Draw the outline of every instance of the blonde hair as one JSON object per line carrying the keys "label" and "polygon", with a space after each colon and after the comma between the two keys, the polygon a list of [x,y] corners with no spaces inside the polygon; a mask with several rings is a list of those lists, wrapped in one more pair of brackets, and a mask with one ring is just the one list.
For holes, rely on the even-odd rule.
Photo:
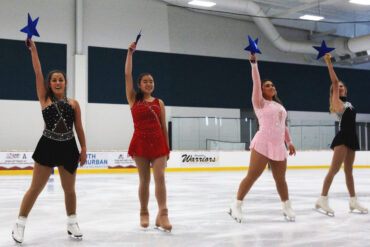
{"label": "blonde hair", "polygon": [[[335,109],[332,102],[333,91],[333,87],[331,84],[330,89],[329,104],[329,109],[330,113],[336,113]],[[347,88],[343,82],[341,81],[339,81],[340,84],[341,82],[344,87],[345,89],[345,94],[347,94]]]}

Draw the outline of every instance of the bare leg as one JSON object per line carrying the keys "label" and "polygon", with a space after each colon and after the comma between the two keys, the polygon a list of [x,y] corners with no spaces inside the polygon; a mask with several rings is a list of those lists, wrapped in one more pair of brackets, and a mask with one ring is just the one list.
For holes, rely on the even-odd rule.
{"label": "bare leg", "polygon": [[155,183],[155,194],[158,204],[158,206],[159,210],[168,208],[167,207],[166,202],[166,192],[165,177],[166,157],[167,156],[162,156],[152,161],[153,172]]}
{"label": "bare leg", "polygon": [[168,211],[166,203],[167,196],[166,193],[165,174],[165,170],[167,158],[166,156],[161,156],[152,161],[153,172],[155,183],[155,193],[158,205],[159,210],[158,215],[156,221],[156,225],[161,227],[165,229],[166,230],[171,230],[172,228],[168,218]]}
{"label": "bare leg", "polygon": [[33,206],[37,198],[45,186],[52,171],[52,167],[43,166],[35,162],[34,168],[33,171],[33,175],[31,185],[29,189],[24,196],[20,209],[19,216],[27,217]]}
{"label": "bare leg", "polygon": [[138,192],[141,207],[140,210],[140,218],[141,226],[146,227],[150,226],[149,225],[149,216],[148,207],[149,197],[150,175],[150,160],[140,157],[136,157],[134,158],[137,168],[138,168],[139,178],[140,182]]}
{"label": "bare leg", "polygon": [[58,167],[61,180],[62,187],[64,191],[65,199],[65,204],[67,216],[73,215],[76,214],[76,197],[75,188],[76,172],[73,174],[69,173],[63,166]]}
{"label": "bare leg", "polygon": [[248,170],[247,176],[241,181],[237,195],[237,200],[243,200],[246,195],[247,194],[254,183],[260,176],[263,172],[265,168],[268,161],[268,158],[257,152],[253,149],[252,148],[251,152],[249,169]]}
{"label": "bare leg", "polygon": [[288,188],[285,177],[287,165],[287,161],[286,159],[283,161],[274,161],[270,160],[269,163],[271,164],[271,168],[274,180],[275,180],[277,190],[281,199],[281,201],[285,202],[285,201],[289,200]]}
{"label": "bare leg", "polygon": [[343,145],[339,145],[341,146],[336,146],[334,149],[334,154],[332,160],[331,166],[325,178],[323,185],[322,194],[320,195],[324,196],[327,196],[334,177],[340,169],[341,165],[343,162],[347,152],[347,148]]}
{"label": "bare leg", "polygon": [[353,175],[353,165],[355,158],[355,151],[351,150],[352,149],[347,148],[347,152],[346,156],[344,160],[344,169],[346,181],[346,183],[349,193],[351,197],[356,197],[355,190]]}

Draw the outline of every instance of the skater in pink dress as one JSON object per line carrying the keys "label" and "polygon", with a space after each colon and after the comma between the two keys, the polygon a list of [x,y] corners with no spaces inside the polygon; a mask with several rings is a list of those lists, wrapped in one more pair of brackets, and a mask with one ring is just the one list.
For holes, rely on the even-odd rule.
{"label": "skater in pink dress", "polygon": [[287,113],[276,94],[276,90],[272,82],[268,80],[263,80],[262,86],[257,64],[257,57],[251,54],[250,60],[252,71],[253,87],[252,100],[253,106],[259,122],[259,128],[250,145],[251,154],[249,167],[247,175],[241,182],[239,188],[236,199],[232,204],[230,208],[230,214],[236,221],[241,222],[245,220],[242,215],[242,201],[254,183],[263,172],[268,162],[270,164],[273,176],[276,184],[277,190],[283,203],[283,215],[289,220],[295,221],[295,214],[291,207],[291,203],[289,199],[288,189],[285,177],[287,162],[287,151],[285,142],[289,148],[289,154],[292,155],[296,153],[290,137],[286,122]]}

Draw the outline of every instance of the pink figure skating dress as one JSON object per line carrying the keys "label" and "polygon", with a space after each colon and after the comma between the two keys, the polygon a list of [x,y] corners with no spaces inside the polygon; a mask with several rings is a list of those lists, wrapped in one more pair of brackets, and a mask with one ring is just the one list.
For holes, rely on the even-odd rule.
{"label": "pink figure skating dress", "polygon": [[288,129],[285,124],[287,113],[284,107],[280,104],[274,101],[265,100],[262,94],[261,81],[258,69],[257,64],[252,64],[253,93],[252,94],[252,103],[259,122],[259,129],[251,142],[250,147],[251,151],[253,149],[259,153],[272,160],[277,161],[282,161],[286,159],[288,155],[284,140],[289,144],[291,140]]}

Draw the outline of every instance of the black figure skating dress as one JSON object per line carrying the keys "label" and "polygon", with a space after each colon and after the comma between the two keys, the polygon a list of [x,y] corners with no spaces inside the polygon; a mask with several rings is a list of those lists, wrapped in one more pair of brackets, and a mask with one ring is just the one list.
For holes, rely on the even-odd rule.
{"label": "black figure skating dress", "polygon": [[339,120],[339,131],[334,138],[332,143],[330,147],[332,150],[336,146],[343,145],[343,144],[354,151],[359,150],[359,143],[358,138],[356,132],[356,111],[355,109],[350,102],[347,101],[346,97],[340,97],[344,104],[344,107],[342,112],[337,113],[337,116]]}
{"label": "black figure skating dress", "polygon": [[67,97],[62,100],[58,101],[54,99],[52,103],[42,110],[43,117],[45,124],[45,128],[34,153],[32,157],[35,161],[41,165],[48,166],[48,167],[63,166],[66,170],[72,174],[75,172],[78,166],[79,152],[73,132],[73,125],[75,118],[75,112],[71,105],[68,102]]}

